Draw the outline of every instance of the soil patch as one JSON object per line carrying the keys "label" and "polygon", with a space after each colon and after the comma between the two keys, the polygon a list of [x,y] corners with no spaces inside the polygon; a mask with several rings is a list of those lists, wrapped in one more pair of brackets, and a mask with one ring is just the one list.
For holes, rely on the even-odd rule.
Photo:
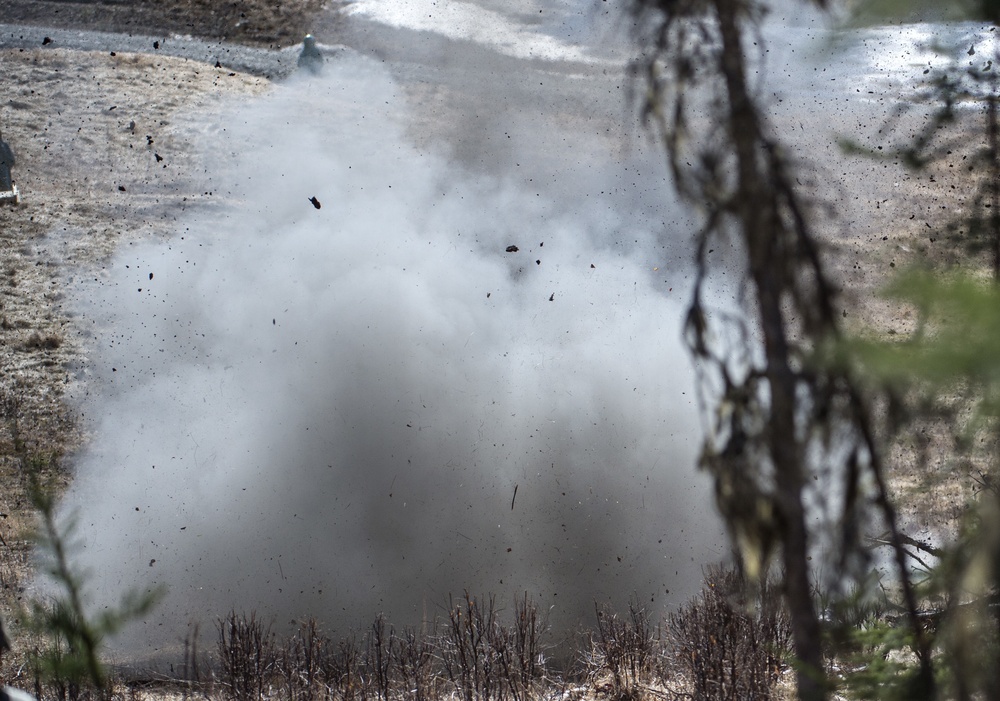
{"label": "soil patch", "polygon": [[169,35],[176,34],[263,46],[287,46],[301,42],[303,36],[309,32],[312,19],[326,6],[341,3],[324,0],[228,0],[0,0],[0,15],[5,23],[114,32]]}

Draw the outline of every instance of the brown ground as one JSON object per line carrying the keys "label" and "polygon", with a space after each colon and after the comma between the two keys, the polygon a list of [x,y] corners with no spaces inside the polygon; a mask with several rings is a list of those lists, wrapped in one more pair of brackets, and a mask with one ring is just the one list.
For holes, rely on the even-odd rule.
{"label": "brown ground", "polygon": [[10,24],[26,24],[64,28],[85,28],[90,30],[160,35],[177,34],[265,46],[287,46],[301,41],[302,36],[309,31],[310,19],[326,4],[326,0],[9,0],[0,0],[0,21]]}
{"label": "brown ground", "polygon": [[[65,398],[80,386],[81,334],[64,302],[64,285],[73,275],[94,274],[123,238],[167,235],[177,213],[189,207],[215,204],[186,174],[195,150],[192,133],[178,123],[178,117],[206,111],[226,96],[259,94],[267,89],[268,81],[189,61],[159,56],[78,52],[49,47],[29,50],[0,50],[0,72],[5,90],[0,98],[0,128],[18,158],[13,174],[22,194],[21,206],[0,208],[0,485],[0,615],[8,619],[20,597],[28,553],[25,537],[32,520],[26,497],[25,460],[52,464],[80,443],[79,427]],[[327,0],[80,0],[0,0],[0,21],[8,23],[168,36],[175,33],[263,46],[296,44]],[[50,471],[58,481],[66,478],[58,469]],[[4,659],[5,673],[17,661]]]}
{"label": "brown ground", "polygon": [[[920,171],[908,171],[873,161],[869,176],[853,185],[867,201],[867,221],[838,233],[831,261],[832,272],[842,284],[846,331],[867,337],[903,341],[916,329],[917,315],[914,309],[879,294],[897,272],[916,265],[945,269],[960,266],[965,270],[986,274],[991,264],[987,252],[971,253],[960,230],[949,230],[949,224],[966,215],[973,205],[974,191],[984,174],[968,171],[972,152],[986,148],[983,116],[968,112],[954,128],[955,133],[964,135],[943,158]],[[899,438],[885,457],[902,522],[908,533],[919,539],[950,537],[955,534],[974,491],[982,464],[981,457],[958,461],[952,433],[939,421],[912,427]]]}

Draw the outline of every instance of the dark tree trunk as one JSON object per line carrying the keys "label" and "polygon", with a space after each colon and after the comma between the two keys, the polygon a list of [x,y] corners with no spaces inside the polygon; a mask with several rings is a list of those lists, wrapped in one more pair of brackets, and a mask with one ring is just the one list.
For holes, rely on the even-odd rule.
{"label": "dark tree trunk", "polygon": [[781,281],[775,277],[788,274],[775,265],[774,248],[788,245],[773,193],[760,192],[762,184],[771,180],[765,166],[759,119],[745,83],[746,70],[737,14],[741,4],[739,0],[715,0],[722,45],[720,60],[730,107],[730,135],[736,148],[738,216],[749,258],[749,275],[757,291],[757,304],[766,360],[764,372],[770,392],[769,450],[776,477],[775,501],[784,532],[783,561],[785,572],[785,596],[792,623],[794,651],[800,665],[797,675],[799,697],[805,701],[818,701],[826,698],[819,620],[814,606],[808,562],[807,528],[803,504],[804,479],[801,450],[795,431],[796,379],[790,363],[790,350],[781,308]]}

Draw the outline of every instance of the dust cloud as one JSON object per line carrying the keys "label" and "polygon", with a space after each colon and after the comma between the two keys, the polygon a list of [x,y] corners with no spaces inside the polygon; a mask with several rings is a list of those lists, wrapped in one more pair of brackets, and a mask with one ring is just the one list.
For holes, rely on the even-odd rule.
{"label": "dust cloud", "polygon": [[[657,613],[683,602],[699,585],[703,565],[725,556],[706,478],[694,469],[701,433],[690,362],[681,342],[681,315],[689,288],[687,225],[673,209],[665,186],[624,188],[623,174],[641,154],[601,154],[601,144],[570,145],[558,153],[587,152],[588,168],[561,167],[559,187],[548,191],[529,185],[524,173],[470,171],[436,148],[413,146],[403,91],[375,61],[344,54],[314,80],[292,78],[263,98],[191,120],[203,130],[207,192],[237,205],[181,215],[172,239],[124,246],[99,280],[79,289],[81,316],[94,335],[88,395],[79,408],[94,439],[79,457],[63,514],[77,514],[80,564],[88,569],[95,610],[115,603],[123,591],[164,585],[169,593],[153,614],[124,633],[119,645],[136,655],[177,645],[196,621],[204,631],[230,609],[256,612],[280,626],[313,615],[336,633],[367,624],[378,611],[399,627],[442,614],[449,594],[494,592],[507,602],[524,590],[535,596],[558,631],[592,621],[594,600],[622,607],[633,594]],[[496,163],[520,162],[508,153]]]}

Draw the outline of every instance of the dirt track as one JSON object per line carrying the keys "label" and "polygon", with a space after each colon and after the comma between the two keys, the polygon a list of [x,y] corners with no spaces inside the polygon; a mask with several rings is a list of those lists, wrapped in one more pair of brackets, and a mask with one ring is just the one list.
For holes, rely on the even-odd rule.
{"label": "dirt track", "polygon": [[321,0],[283,0],[279,2],[264,0],[239,0],[228,2],[211,0],[0,0],[0,16],[4,23],[38,25],[49,27],[83,29],[104,32],[178,34],[263,46],[286,46],[297,43],[309,31],[312,18],[326,5],[337,4]]}

